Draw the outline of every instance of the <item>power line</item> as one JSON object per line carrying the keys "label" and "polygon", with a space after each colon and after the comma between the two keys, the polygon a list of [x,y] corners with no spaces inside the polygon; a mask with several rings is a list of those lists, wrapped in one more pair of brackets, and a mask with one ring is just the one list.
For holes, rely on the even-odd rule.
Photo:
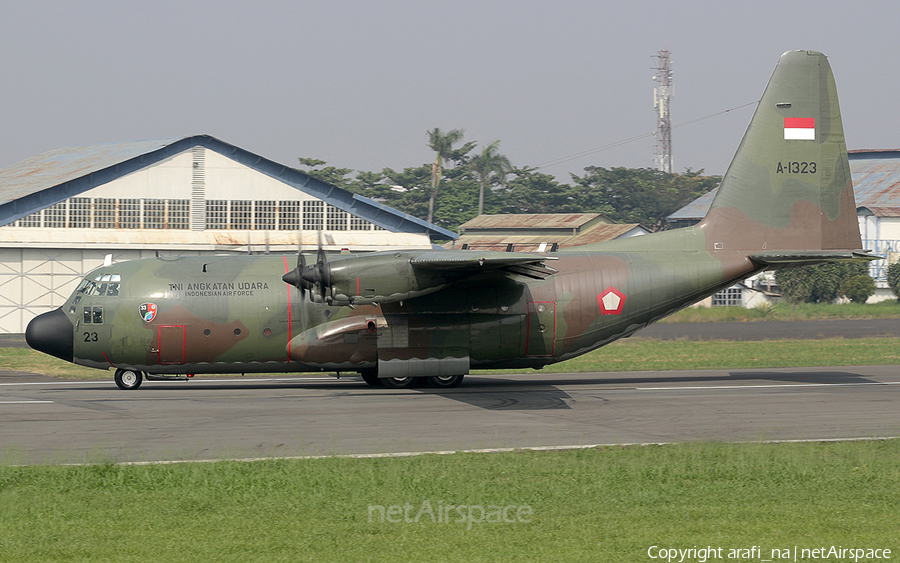
{"label": "power line", "polygon": [[[591,149],[570,155],[551,160],[540,164],[535,167],[535,170],[554,166],[586,156],[631,143],[635,141],[654,136],[656,131],[654,131]],[[739,109],[759,103],[759,99],[744,104],[698,118],[681,123],[671,127],[674,129],[689,125]]]}

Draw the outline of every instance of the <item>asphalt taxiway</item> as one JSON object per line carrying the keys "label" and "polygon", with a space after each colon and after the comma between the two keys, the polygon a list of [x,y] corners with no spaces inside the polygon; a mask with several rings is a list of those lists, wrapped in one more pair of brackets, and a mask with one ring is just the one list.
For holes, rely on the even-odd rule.
{"label": "asphalt taxiway", "polygon": [[137,391],[120,391],[111,381],[58,380],[24,372],[0,372],[0,463],[40,463],[123,462],[355,454],[696,441],[816,440],[900,436],[900,370],[895,366],[851,366],[824,368],[635,372],[469,376],[461,387],[447,391],[372,389],[355,377],[340,380],[303,377],[255,378],[202,378],[188,382],[147,382]]}

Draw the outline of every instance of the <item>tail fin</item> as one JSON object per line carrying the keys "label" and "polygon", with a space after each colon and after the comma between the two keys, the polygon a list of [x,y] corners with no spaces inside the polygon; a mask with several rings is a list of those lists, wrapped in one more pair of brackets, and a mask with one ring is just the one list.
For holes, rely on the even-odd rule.
{"label": "tail fin", "polygon": [[790,51],[782,55],[707,215],[698,226],[705,231],[708,249],[744,250],[756,255],[782,251],[852,251],[861,248],[854,196],[835,83],[829,63],[822,53],[811,51]]}

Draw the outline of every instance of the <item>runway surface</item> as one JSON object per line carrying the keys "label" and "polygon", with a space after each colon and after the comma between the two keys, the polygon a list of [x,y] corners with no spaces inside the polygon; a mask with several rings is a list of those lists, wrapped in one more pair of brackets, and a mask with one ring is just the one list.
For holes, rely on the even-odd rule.
{"label": "runway surface", "polygon": [[900,436],[900,370],[895,366],[566,374],[540,374],[468,377],[461,388],[446,391],[372,389],[356,378],[337,380],[299,377],[201,379],[188,382],[147,382],[138,391],[120,391],[112,381],[66,381],[18,372],[0,372],[0,463],[37,463],[180,460],[457,450],[597,444],[860,438]]}
{"label": "runway surface", "polygon": [[[800,321],[711,322],[707,323],[656,323],[636,333],[634,338],[649,338],[663,340],[685,339],[690,340],[715,340],[748,341],[784,339],[860,338],[883,337],[900,337],[900,319],[881,318],[879,319],[843,319]],[[0,334],[0,347],[27,348],[23,334]]]}

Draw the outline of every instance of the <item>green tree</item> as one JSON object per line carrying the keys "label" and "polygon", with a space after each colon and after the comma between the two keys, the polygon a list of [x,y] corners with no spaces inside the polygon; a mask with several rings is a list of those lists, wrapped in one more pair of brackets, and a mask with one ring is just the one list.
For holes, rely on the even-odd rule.
{"label": "green tree", "polygon": [[444,164],[451,159],[460,160],[475,146],[475,142],[468,142],[459,149],[454,150],[452,146],[462,140],[465,131],[458,129],[454,129],[444,133],[438,128],[427,131],[428,139],[427,145],[436,153],[435,161],[432,166],[431,177],[431,191],[429,198],[427,221],[432,222],[434,214],[434,206],[441,179]]}
{"label": "green tree", "polygon": [[867,275],[868,267],[866,263],[837,262],[814,265],[776,271],[775,277],[784,297],[794,305],[802,302],[817,303],[831,303],[841,295],[841,288],[845,281],[855,276]]}
{"label": "green tree", "polygon": [[856,275],[844,281],[840,288],[841,295],[849,299],[855,303],[865,303],[870,296],[874,295],[876,289],[874,280],[868,275]]}
{"label": "green tree", "polygon": [[625,223],[639,223],[654,231],[666,229],[666,217],[681,207],[717,186],[722,178],[715,176],[703,176],[703,170],[695,172],[689,169],[682,175],[667,173],[650,168],[634,169],[619,167],[609,169],[591,166],[586,168],[583,176],[571,175],[579,190],[573,193],[576,207],[586,212],[606,206],[611,210],[608,214],[613,220]]}
{"label": "green tree", "polygon": [[484,199],[486,186],[494,180],[499,180],[501,184],[505,184],[507,175],[511,172],[513,168],[506,156],[500,154],[498,148],[500,141],[497,140],[484,147],[480,154],[470,159],[468,164],[478,180],[479,188],[477,215],[482,215],[484,212]]}
{"label": "green tree", "polygon": [[327,183],[346,189],[351,189],[352,181],[346,176],[350,174],[354,171],[348,168],[340,168],[332,166],[325,166],[328,162],[318,159],[298,157],[298,161],[308,169],[301,171],[315,178]]}
{"label": "green tree", "polygon": [[886,275],[888,284],[894,294],[898,297],[898,301],[900,301],[900,262],[894,262],[888,266]]}

